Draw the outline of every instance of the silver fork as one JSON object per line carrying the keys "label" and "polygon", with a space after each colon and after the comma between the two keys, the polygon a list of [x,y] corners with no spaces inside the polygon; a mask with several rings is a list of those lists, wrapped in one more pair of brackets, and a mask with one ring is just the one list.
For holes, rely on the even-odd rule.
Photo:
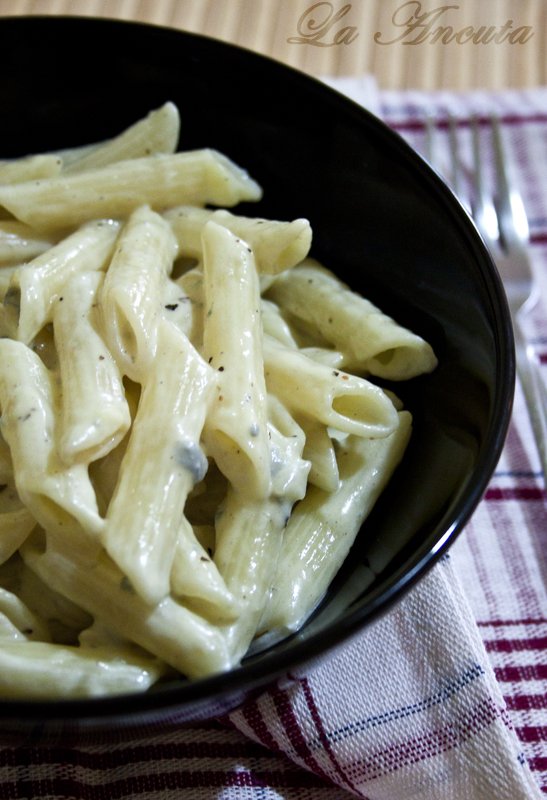
{"label": "silver fork", "polygon": [[[482,167],[479,121],[474,116],[471,121],[473,156],[473,167],[471,175],[471,204],[467,203],[463,193],[463,181],[465,177],[460,156],[456,120],[449,117],[449,146],[451,166],[448,182],[452,184],[454,191],[471,210],[476,225],[491,253],[503,282],[513,325],[517,370],[525,398],[544,476],[547,481],[547,390],[540,375],[535,350],[526,337],[526,318],[539,298],[539,290],[533,272],[528,252],[529,230],[523,202],[510,174],[505,156],[499,120],[493,115],[490,126],[495,158],[495,191],[488,192]],[[434,120],[429,116],[426,121],[427,137],[427,159],[441,173],[434,144]]]}

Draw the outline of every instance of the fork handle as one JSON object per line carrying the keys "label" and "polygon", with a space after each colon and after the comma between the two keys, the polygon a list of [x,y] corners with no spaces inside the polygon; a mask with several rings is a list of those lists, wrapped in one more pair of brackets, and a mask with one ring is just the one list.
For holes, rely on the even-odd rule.
{"label": "fork handle", "polygon": [[547,389],[542,379],[534,349],[526,340],[517,319],[515,320],[514,331],[517,370],[524,394],[539,455],[544,479],[547,483]]}

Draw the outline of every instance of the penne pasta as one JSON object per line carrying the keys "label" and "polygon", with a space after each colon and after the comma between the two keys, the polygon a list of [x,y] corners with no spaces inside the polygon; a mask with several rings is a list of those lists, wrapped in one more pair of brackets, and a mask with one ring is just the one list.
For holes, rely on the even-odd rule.
{"label": "penne pasta", "polygon": [[273,499],[263,502],[245,502],[240,494],[230,489],[215,523],[216,541],[215,562],[229,589],[241,603],[242,611],[236,622],[223,631],[233,663],[239,663],[255,635],[269,596],[275,566],[281,547],[283,532],[290,510],[290,504]]}
{"label": "penne pasta", "polygon": [[91,536],[98,533],[104,524],[99,516],[94,493],[90,483],[85,465],[64,466],[56,451],[56,429],[55,410],[57,389],[52,376],[35,353],[21,343],[7,339],[0,339],[0,407],[2,411],[2,434],[10,448],[15,482],[19,496],[34,518],[44,526],[68,529],[76,519]]}
{"label": "penne pasta", "polygon": [[93,618],[79,606],[46,584],[25,564],[19,553],[0,566],[0,586],[15,594],[40,622],[40,628],[43,632],[38,638],[43,641],[50,641],[54,643],[77,645],[80,633],[93,625]]}
{"label": "penne pasta", "polygon": [[55,244],[56,239],[52,237],[46,237],[35,231],[30,227],[15,220],[0,220],[0,265],[18,265],[31,260],[48,250]]}
{"label": "penne pasta", "polygon": [[346,355],[339,351],[322,347],[303,347],[300,352],[307,357],[333,370],[343,370],[352,373],[356,371],[352,367],[353,365],[348,366],[348,359]]}
{"label": "penne pasta", "polygon": [[94,169],[98,169],[120,161],[148,156],[157,153],[174,153],[177,147],[180,128],[180,117],[177,107],[170,101],[159,108],[150,112],[146,117],[133,124],[115,138],[89,147],[63,151],[59,153],[62,161],[62,173],[67,174],[74,174]]}
{"label": "penne pasta", "polygon": [[137,648],[103,647],[68,646],[39,641],[3,641],[0,650],[0,672],[2,676],[0,687],[0,699],[44,700],[89,697],[99,697],[145,691],[162,676],[165,670],[159,662]]}
{"label": "penne pasta", "polygon": [[2,644],[17,641],[27,641],[26,637],[11,621],[7,616],[0,612],[0,643]]}
{"label": "penne pasta", "polygon": [[260,631],[295,631],[300,627],[323,597],[332,579],[345,559],[360,527],[400,461],[410,436],[411,428],[411,415],[406,411],[401,411],[399,424],[394,433],[384,439],[368,439],[351,435],[337,453],[341,487],[331,494],[314,486],[295,509],[287,525],[272,587],[271,599],[260,625]]}
{"label": "penne pasta", "polygon": [[[35,526],[36,521],[20,499],[15,486],[11,460],[8,450],[9,464],[0,466],[0,565],[6,562],[18,549]],[[6,444],[2,441],[3,446],[8,449]]]}
{"label": "penne pasta", "polygon": [[326,425],[309,416],[304,413],[300,413],[295,416],[305,435],[305,445],[303,453],[304,457],[309,460],[311,465],[308,479],[310,484],[318,487],[327,492],[335,492],[339,486],[339,473],[334,446]]}
{"label": "penne pasta", "polygon": [[156,349],[156,328],[167,280],[177,253],[177,246],[173,235],[164,220],[147,206],[142,206],[131,214],[121,234],[104,281],[99,300],[106,340],[123,373],[138,382],[149,368]]}
{"label": "penne pasta", "polygon": [[[50,633],[46,626],[24,603],[17,595],[3,588],[0,588],[0,613],[3,623],[0,638],[15,641],[50,641]],[[2,652],[5,641],[3,641],[0,650]]]}
{"label": "penne pasta", "polygon": [[306,439],[304,431],[276,397],[268,395],[268,434],[270,445],[270,459],[271,495],[279,501],[283,500],[292,504],[305,496],[307,483],[310,470],[310,462],[303,457]]}
{"label": "penne pasta", "polygon": [[179,531],[170,577],[172,595],[177,598],[184,599],[188,606],[216,624],[226,624],[236,620],[241,611],[240,603],[228,589],[212,558],[212,554],[207,552],[198,540],[189,522],[184,517]]}
{"label": "penne pasta", "polygon": [[226,229],[211,221],[203,229],[204,267],[203,275],[205,307],[203,352],[205,359],[215,370],[216,395],[207,418],[204,437],[208,452],[212,455],[221,470],[239,492],[253,498],[266,498],[270,490],[270,470],[268,436],[266,425],[267,405],[261,344],[262,334],[258,280],[252,254],[247,245]]}
{"label": "penne pasta", "polygon": [[128,215],[140,206],[149,205],[154,209],[162,210],[170,206],[185,204],[203,205],[207,204],[233,206],[243,201],[255,201],[261,198],[261,188],[246,173],[226,157],[214,150],[198,150],[171,154],[161,154],[118,162],[111,165],[81,173],[22,183],[14,186],[0,186],[0,204],[18,219],[43,230],[50,231],[82,224],[90,220],[110,217],[118,219]]}
{"label": "penne pasta", "polygon": [[9,185],[51,177],[59,174],[62,164],[61,158],[57,155],[53,154],[38,154],[16,159],[0,161],[0,185]]}
{"label": "penne pasta", "polygon": [[234,663],[221,630],[168,596],[158,605],[149,605],[135,592],[127,578],[104,552],[91,559],[83,554],[76,541],[71,548],[66,542],[54,541],[45,548],[42,536],[33,534],[21,548],[21,554],[26,563],[45,583],[54,587],[69,599],[80,605],[97,620],[118,635],[141,646],[190,678],[197,678],[231,669]]}
{"label": "penne pasta", "polygon": [[[212,149],[176,152],[181,117],[169,101],[108,141],[0,164],[0,206],[15,218],[0,221],[0,545],[0,698],[29,700],[94,697],[143,691],[165,678],[201,679],[235,668],[246,655],[297,630],[317,606],[350,549],[360,527],[402,457],[411,430],[411,416],[398,397],[363,376],[399,380],[432,370],[437,362],[429,345],[352,291],[308,255],[313,234],[306,218],[285,222],[237,215],[226,210],[243,201],[260,201],[263,189],[228,157]],[[349,593],[363,591],[354,579]]]}
{"label": "penne pasta", "polygon": [[63,295],[56,300],[53,315],[54,335],[58,358],[62,393],[61,404],[59,455],[66,464],[94,461],[104,455],[116,446],[128,430],[131,420],[120,373],[113,357],[98,333],[97,297],[104,280],[104,274],[99,272],[86,272],[75,276],[63,287]]}
{"label": "penne pasta", "polygon": [[289,410],[308,414],[326,425],[330,425],[341,431],[367,437],[383,437],[391,434],[398,424],[397,414],[392,402],[379,387],[361,378],[328,368],[308,358],[299,351],[283,346],[270,337],[264,336],[264,358],[266,382],[269,391],[280,399]]}
{"label": "penne pasta", "polygon": [[82,272],[103,270],[112,254],[119,228],[119,224],[109,219],[87,224],[43,254],[15,270],[11,277],[8,289],[3,301],[5,312],[5,325],[11,337],[27,344],[35,337],[46,323],[51,322],[54,302],[61,294],[64,286],[71,277]]}
{"label": "penne pasta", "polygon": [[281,222],[256,218],[236,216],[225,210],[209,210],[186,205],[169,211],[164,215],[176,236],[181,254],[201,259],[203,254],[201,238],[203,229],[206,223],[211,220],[224,227],[236,236],[244,240],[253,251],[257,271],[268,274],[276,274],[292,267],[301,262],[308,254],[311,245],[312,233],[308,220],[298,219],[291,222]]}
{"label": "penne pasta", "polygon": [[[131,428],[119,443],[103,457],[89,463],[89,476],[95,492],[100,513],[104,517],[109,504],[112,498],[118,480],[121,464],[126,451],[130,436]],[[129,409],[132,423],[135,418],[140,397],[141,389],[140,385],[124,379],[125,396]]]}
{"label": "penne pasta", "polygon": [[[13,466],[9,447],[6,442],[1,433],[1,426],[0,429],[0,485],[4,485],[7,489],[7,484],[13,476]],[[3,506],[2,499],[0,496],[0,506]]]}
{"label": "penne pasta", "polygon": [[160,318],[177,326],[183,334],[193,341],[193,331],[195,324],[195,320],[196,312],[190,298],[176,281],[168,279],[165,285],[160,305]]}
{"label": "penne pasta", "polygon": [[309,260],[298,267],[278,277],[268,291],[268,297],[281,305],[297,317],[312,325],[316,332],[334,345],[338,350],[349,352],[354,360],[362,364],[371,374],[392,380],[405,380],[433,370],[437,363],[433,350],[425,341],[382,313],[376,306],[353,292],[335,276],[316,262]]}
{"label": "penne pasta", "polygon": [[241,609],[239,617],[227,630],[226,637],[232,655],[238,661],[243,657],[255,635],[270,592],[272,576],[282,544],[283,530],[290,516],[293,504],[305,496],[309,462],[303,460],[304,433],[275,397],[268,397],[268,424],[271,464],[271,497],[264,501],[248,501],[236,490],[229,488],[225,499],[215,517],[215,561],[229,588],[240,601]]}
{"label": "penne pasta", "polygon": [[214,373],[179,330],[166,322],[158,325],[158,347],[157,354],[144,386],[115,491],[108,508],[102,538],[106,550],[126,575],[134,589],[148,603],[158,603],[169,594],[171,572],[186,498],[193,486],[201,481],[207,469],[207,461],[199,442],[206,414],[214,393]]}
{"label": "penne pasta", "polygon": [[26,507],[21,503],[18,508],[0,514],[0,564],[4,563],[16,552],[26,539],[36,525],[36,521]]}
{"label": "penne pasta", "polygon": [[261,298],[261,311],[264,333],[287,347],[291,347],[297,349],[298,345],[294,338],[289,326],[283,317],[280,308],[274,302]]}
{"label": "penne pasta", "polygon": [[204,326],[205,317],[204,312],[204,297],[203,274],[200,269],[194,268],[177,278],[174,282],[182,291],[185,297],[187,297],[191,310],[191,326],[187,335],[196,348],[201,350],[203,346]]}

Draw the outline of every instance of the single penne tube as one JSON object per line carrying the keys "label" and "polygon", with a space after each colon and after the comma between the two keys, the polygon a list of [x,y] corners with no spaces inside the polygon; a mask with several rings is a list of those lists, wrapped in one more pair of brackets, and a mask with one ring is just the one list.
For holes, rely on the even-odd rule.
{"label": "single penne tube", "polygon": [[118,445],[101,458],[90,463],[88,470],[89,476],[96,495],[99,512],[103,518],[104,517],[116,486],[122,461],[126,451],[130,436],[130,432],[128,432]]}
{"label": "single penne tube", "polygon": [[[50,587],[40,579],[36,573],[27,566],[18,552],[6,563],[2,567],[4,574],[3,581],[7,588],[18,593],[16,594],[26,606],[50,632],[51,636],[42,635],[38,638],[44,641],[50,639],[63,644],[77,644],[79,636],[83,630],[87,629],[93,624],[93,618],[78,605]],[[41,528],[36,528],[35,532],[36,536]]]}
{"label": "single penne tube", "polygon": [[203,307],[205,300],[203,276],[203,271],[201,267],[193,267],[175,279],[176,285],[180,287],[193,304]]}
{"label": "single penne tube", "polygon": [[339,486],[339,473],[334,446],[326,425],[316,419],[302,413],[295,416],[305,435],[305,444],[303,452],[304,458],[308,459],[311,465],[308,478],[310,484],[318,487],[327,492],[335,492]]}
{"label": "single penne tube", "polygon": [[3,642],[0,651],[0,673],[2,677],[0,697],[5,700],[45,700],[95,698],[120,694],[139,693],[145,691],[161,677],[165,670],[162,664],[140,649],[107,645],[90,647],[74,646],[38,641]]}
{"label": "single penne tube", "polygon": [[55,300],[61,295],[63,287],[70,277],[81,272],[103,270],[112,255],[120,224],[108,219],[87,224],[77,231],[63,240],[46,252],[14,271],[6,294],[3,301],[5,310],[5,324],[11,337],[28,344],[45,324],[52,321],[53,307]]}
{"label": "single penne tube", "polygon": [[202,270],[194,267],[179,277],[175,279],[174,283],[179,286],[185,296],[187,297],[191,307],[191,328],[187,335],[194,346],[201,351],[203,345],[204,325],[204,298],[203,275]]}
{"label": "single penne tube", "polygon": [[98,322],[97,297],[104,280],[103,272],[86,272],[77,275],[70,279],[63,289],[63,293],[54,304],[53,321],[54,335],[58,358],[62,392],[60,422],[59,453],[65,463],[83,462],[87,463],[103,456],[117,445],[128,430],[131,420],[121,376],[117,364],[97,332]]}
{"label": "single penne tube", "polygon": [[61,155],[63,174],[73,174],[93,169],[97,169],[119,161],[143,157],[158,153],[173,153],[177,147],[180,129],[180,117],[177,107],[170,101],[159,108],[152,111],[144,118],[136,122],[114,138],[97,144],[82,152],[78,150],[64,151]]}
{"label": "single penne tube", "polygon": [[177,251],[176,241],[169,227],[161,217],[147,206],[142,206],[133,212],[122,231],[107,272],[99,297],[102,320],[106,342],[122,372],[133,380],[140,381],[149,368],[156,349],[156,330],[165,286]]}
{"label": "single penne tube", "polygon": [[14,630],[19,632],[20,636],[12,637],[20,641],[50,641],[51,635],[47,625],[36,614],[32,612],[18,596],[12,592],[0,587],[0,613],[5,620],[9,620]]}
{"label": "single penne tube", "polygon": [[217,624],[226,624],[234,621],[239,616],[241,609],[240,604],[228,589],[213,560],[199,542],[189,522],[183,518],[179,533],[171,571],[171,593],[175,598],[179,598],[204,617]]}
{"label": "single penne tube", "polygon": [[[26,507],[22,503],[16,490],[10,456],[9,467],[9,473],[5,470],[3,476],[0,470],[0,565],[5,563],[18,549],[37,523]],[[7,447],[2,439],[3,446]]]}
{"label": "single penne tube", "polygon": [[194,326],[194,320],[195,310],[190,298],[178,283],[168,278],[164,287],[160,305],[160,317],[164,320],[175,325],[192,341],[192,333]]}
{"label": "single penne tube", "polygon": [[0,161],[0,185],[11,185],[29,181],[52,177],[60,173],[62,164],[62,160],[58,155],[52,154],[37,154],[16,159]]}
{"label": "single penne tube", "polygon": [[214,550],[216,545],[216,541],[214,525],[210,524],[205,524],[201,525],[197,524],[192,526],[196,538],[209,557],[213,557]]}
{"label": "single penne tube", "polygon": [[205,548],[209,547],[212,555],[214,551],[214,533],[213,534],[213,544],[204,544],[197,532],[204,526],[205,531],[211,528],[214,532],[214,523],[215,517],[226,494],[229,483],[225,476],[221,473],[213,459],[209,458],[207,472],[203,481],[195,487],[193,491],[189,494],[185,508],[185,515],[192,525],[199,540]]}
{"label": "single penne tube", "polygon": [[61,149],[52,151],[51,154],[60,158],[61,162],[61,171],[65,170],[76,161],[88,155],[105,142],[102,142],[89,144],[80,146]]}
{"label": "single penne tube", "polygon": [[303,430],[276,397],[268,394],[268,435],[270,443],[270,457],[271,491],[272,496],[279,500],[288,501],[291,505],[305,496],[310,467],[310,463],[303,455],[305,447],[305,434]]}
{"label": "single penne tube", "polygon": [[90,220],[102,218],[123,218],[144,204],[160,211],[180,204],[233,206],[243,201],[255,201],[261,198],[261,188],[244,171],[222,154],[210,149],[169,154],[161,154],[118,162],[108,166],[76,174],[28,182],[14,186],[0,186],[0,204],[18,219],[43,230],[53,230],[81,224]]}
{"label": "single penne tube", "polygon": [[231,231],[234,235],[243,239],[253,250],[257,270],[266,274],[276,274],[292,267],[299,263],[308,255],[312,238],[312,232],[308,220],[302,219],[287,222],[245,217],[234,215],[223,209],[213,210],[184,206],[169,210],[165,215],[177,239],[180,254],[202,259],[201,233],[205,224],[211,220]]}
{"label": "single penne tube", "polygon": [[259,273],[259,280],[260,292],[262,296],[269,288],[275,280],[276,275],[270,275],[263,273]]}
{"label": "single penne tube", "polygon": [[26,507],[21,504],[19,508],[6,512],[0,514],[0,564],[5,563],[19,548],[36,525],[36,521]]}
{"label": "single penne tube", "polygon": [[0,641],[1,645],[16,641],[27,641],[27,637],[16,627],[6,615],[0,612]]}
{"label": "single penne tube", "polygon": [[333,370],[308,358],[299,351],[282,345],[271,337],[264,335],[264,366],[268,391],[277,396],[290,411],[308,414],[324,424],[329,425],[341,431],[367,437],[384,437],[393,432],[398,423],[397,413],[391,401],[381,388],[364,379],[337,370]]}
{"label": "single penne tube", "polygon": [[[121,464],[126,451],[130,436],[131,428],[118,444],[104,456],[90,463],[88,471],[97,499],[100,514],[104,517],[114,492],[118,480]],[[130,411],[131,421],[135,418],[141,391],[141,386],[125,379],[124,384],[126,391],[126,399]]]}
{"label": "single penne tube", "polygon": [[261,301],[261,313],[264,333],[270,336],[278,341],[282,344],[288,347],[298,348],[298,345],[294,338],[289,326],[283,317],[279,308],[276,303],[262,298]]}
{"label": "single penne tube", "polygon": [[176,326],[163,322],[158,327],[158,344],[156,356],[147,375],[116,487],[107,512],[102,538],[106,550],[128,578],[136,593],[150,603],[159,602],[170,593],[170,575],[186,498],[191,489],[204,478],[207,468],[207,460],[199,442],[206,414],[213,398],[215,374]]}
{"label": "single penne tube", "polygon": [[[0,484],[6,485],[13,476],[13,467],[10,450],[8,445],[1,433],[1,426],[0,429]],[[0,496],[0,505],[2,504]],[[3,490],[0,493],[2,495]],[[1,407],[0,412],[1,414]]]}
{"label": "single penne tube", "polygon": [[397,323],[370,302],[351,290],[333,274],[312,259],[308,259],[301,265],[276,278],[266,295],[292,314],[312,325],[320,335],[342,352],[348,352],[373,375],[392,380],[405,380],[433,370],[438,362],[430,345],[417,335]]}
{"label": "single penne tube", "polygon": [[53,332],[53,323],[47,323],[29,343],[29,347],[39,355],[46,368],[51,372],[58,372],[58,361]]}
{"label": "single penne tube", "polygon": [[368,439],[351,435],[340,448],[337,456],[340,475],[340,488],[332,494],[316,487],[311,488],[304,499],[296,506],[287,525],[272,587],[271,597],[260,626],[260,631],[295,631],[301,626],[324,596],[330,583],[345,559],[362,523],[383,490],[402,457],[411,433],[411,414],[407,411],[401,411],[399,424],[394,433],[382,439]]}
{"label": "single penne tube", "polygon": [[269,498],[265,501],[245,501],[241,495],[230,488],[227,497],[215,522],[216,539],[215,562],[229,589],[242,605],[241,613],[236,622],[223,630],[233,662],[238,663],[246,652],[255,634],[271,590],[271,583],[281,546],[284,528],[290,511],[291,503]]}
{"label": "single penne tube", "polygon": [[56,407],[58,389],[54,376],[44,365],[39,356],[24,344],[8,339],[0,339],[0,407],[2,411],[2,434],[10,448],[16,488],[21,500],[40,525],[69,530],[75,519],[93,538],[104,525],[99,515],[95,497],[85,465],[64,466],[57,454]]}
{"label": "single penne tube", "polygon": [[347,356],[343,353],[337,350],[320,347],[302,347],[301,352],[309,358],[334,370],[344,370],[353,374],[353,369],[349,368]]}
{"label": "single penne tube", "polygon": [[170,597],[155,605],[148,604],[134,591],[130,582],[104,551],[91,560],[76,546],[69,547],[66,542],[54,541],[45,548],[43,536],[34,533],[24,544],[20,552],[26,564],[46,583],[83,608],[97,620],[118,635],[137,644],[158,657],[191,679],[229,670],[233,665],[222,629],[213,625]]}
{"label": "single penne tube", "polygon": [[203,227],[203,247],[204,253],[203,274],[205,306],[203,356],[215,370],[216,395],[208,415],[204,432],[204,439],[208,452],[235,488],[249,497],[266,499],[270,490],[270,465],[267,426],[267,403],[262,354],[262,331],[258,279],[252,253],[245,243],[226,229],[211,221]]}
{"label": "single penne tube", "polygon": [[40,255],[52,247],[57,240],[53,237],[47,237],[35,231],[29,226],[16,220],[0,220],[0,265],[18,265],[31,260]]}
{"label": "single penne tube", "polygon": [[[3,305],[3,300],[8,290],[12,275],[22,264],[16,264],[12,265],[4,266],[0,267],[0,299]],[[1,312],[5,315],[5,309],[2,304]]]}
{"label": "single penne tube", "polygon": [[233,657],[239,661],[246,652],[255,633],[269,595],[271,578],[281,546],[284,529],[294,503],[305,496],[309,463],[301,458],[304,445],[304,433],[276,397],[268,396],[268,429],[271,459],[271,497],[264,501],[248,501],[232,488],[228,489],[227,495],[215,517],[215,561],[229,588],[242,603],[239,618],[227,629],[226,636]]}

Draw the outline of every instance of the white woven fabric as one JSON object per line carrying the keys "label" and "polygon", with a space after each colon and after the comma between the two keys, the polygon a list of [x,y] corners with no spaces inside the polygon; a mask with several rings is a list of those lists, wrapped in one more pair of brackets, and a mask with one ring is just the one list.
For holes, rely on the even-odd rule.
{"label": "white woven fabric", "polygon": [[412,797],[428,800],[523,800],[540,796],[505,711],[505,705],[469,607],[448,557],[442,560],[400,604],[309,677],[295,677],[293,683],[265,694],[258,702],[230,716],[234,724],[248,736],[283,751],[299,765],[365,799],[390,800]]}

